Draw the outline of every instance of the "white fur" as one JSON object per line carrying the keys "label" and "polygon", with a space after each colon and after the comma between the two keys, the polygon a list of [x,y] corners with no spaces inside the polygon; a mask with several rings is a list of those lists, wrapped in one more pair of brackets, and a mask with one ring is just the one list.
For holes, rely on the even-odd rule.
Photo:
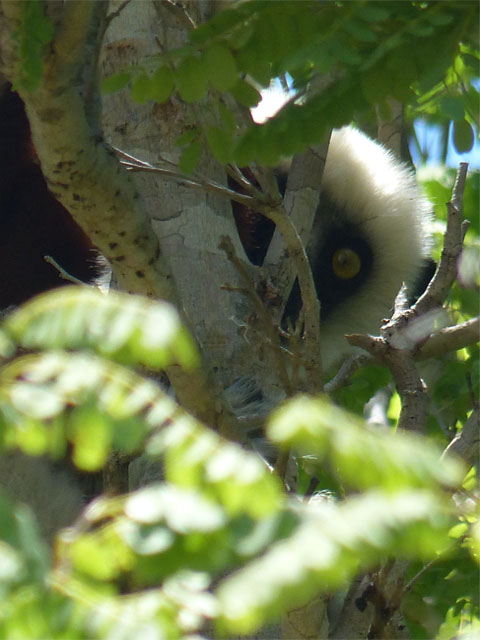
{"label": "white fur", "polygon": [[378,334],[382,319],[389,316],[396,296],[403,282],[411,283],[417,275],[423,259],[428,256],[431,244],[429,228],[431,218],[429,202],[419,192],[413,172],[395,158],[393,154],[353,127],[345,127],[332,133],[322,184],[330,199],[341,209],[345,210],[349,221],[359,226],[374,251],[374,264],[368,280],[349,300],[339,306],[322,325],[322,352],[325,366],[329,368],[352,350],[343,336],[348,333],[367,333]]}

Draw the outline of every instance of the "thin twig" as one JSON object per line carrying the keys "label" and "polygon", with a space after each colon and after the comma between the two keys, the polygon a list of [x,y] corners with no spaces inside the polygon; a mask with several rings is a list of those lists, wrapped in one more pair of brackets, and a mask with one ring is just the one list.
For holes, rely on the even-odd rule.
{"label": "thin twig", "polygon": [[285,483],[286,479],[288,468],[288,464],[290,460],[290,449],[280,451],[275,462],[274,469],[275,474]]}
{"label": "thin twig", "polygon": [[431,335],[415,354],[415,360],[422,360],[443,355],[449,352],[458,350],[477,343],[480,336],[480,317],[475,317],[458,325],[446,327]]}
{"label": "thin twig", "polygon": [[325,384],[324,391],[328,394],[332,394],[347,384],[347,383],[351,377],[358,369],[372,361],[371,356],[364,354],[361,355],[351,356],[344,361],[337,373],[329,382]]}
{"label": "thin twig", "polygon": [[295,265],[303,303],[304,325],[304,355],[307,374],[307,390],[323,390],[323,374],[320,351],[320,306],[310,265],[303,243],[292,221],[287,215],[283,206],[261,212],[273,221],[280,232],[284,237],[289,250],[289,254]]}
{"label": "thin twig", "polygon": [[447,226],[444,238],[444,245],[439,264],[435,273],[425,292],[412,307],[412,312],[419,315],[443,303],[457,275],[457,260],[462,248],[463,240],[468,226],[462,223],[462,201],[468,169],[468,163],[462,162],[459,167],[452,193],[451,201],[447,205],[448,209]]}
{"label": "thin twig", "polygon": [[446,550],[442,552],[436,557],[430,561],[425,564],[411,579],[408,583],[404,586],[402,594],[402,599],[414,586],[417,581],[431,568],[440,562],[443,558],[448,557],[453,550],[458,549],[460,544],[467,538],[467,533],[460,538]]}
{"label": "thin twig", "polygon": [[69,273],[59,265],[57,261],[53,257],[49,255],[44,255],[44,261],[51,265],[58,271],[60,278],[78,285],[87,286],[92,286],[77,278]]}
{"label": "thin twig", "polygon": [[457,434],[449,444],[442,455],[442,458],[449,457],[450,455],[459,456],[469,465],[475,464],[479,458],[480,428],[480,411],[475,408],[463,426],[462,430]]}
{"label": "thin twig", "polygon": [[156,174],[164,178],[174,180],[185,187],[204,192],[211,192],[237,202],[253,210],[259,210],[265,208],[264,202],[259,201],[249,195],[241,194],[226,187],[212,180],[198,176],[192,177],[187,176],[176,170],[155,166],[147,162],[141,160],[121,150],[114,149],[119,156],[125,158],[119,162],[129,171],[142,171]]}

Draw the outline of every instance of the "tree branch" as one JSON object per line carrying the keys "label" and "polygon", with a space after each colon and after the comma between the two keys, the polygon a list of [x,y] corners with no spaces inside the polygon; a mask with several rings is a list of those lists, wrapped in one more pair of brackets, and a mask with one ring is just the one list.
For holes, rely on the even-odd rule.
{"label": "tree branch", "polygon": [[292,220],[286,213],[284,206],[263,212],[268,218],[272,220],[283,237],[288,248],[288,254],[296,268],[303,304],[302,308],[304,324],[303,359],[307,372],[306,391],[319,392],[323,387],[323,372],[321,363],[320,342],[320,304],[318,299],[311,269],[303,243]]}
{"label": "tree branch", "polygon": [[451,200],[447,205],[447,227],[444,239],[444,245],[441,256],[440,262],[434,275],[425,292],[412,307],[412,313],[420,315],[431,309],[441,305],[444,301],[457,275],[457,261],[462,249],[463,241],[468,225],[466,221],[462,224],[463,195],[468,169],[468,163],[462,162],[459,168],[452,194]]}
{"label": "tree branch", "polygon": [[442,458],[448,457],[452,455],[458,455],[470,466],[478,462],[479,456],[480,430],[480,412],[478,407],[475,407],[470,416],[465,423],[460,433],[455,436],[443,453]]}
{"label": "tree branch", "polygon": [[480,317],[475,317],[459,325],[446,327],[430,335],[426,342],[420,348],[415,354],[415,360],[422,360],[443,355],[449,352],[456,351],[466,347],[478,343],[480,336]]}
{"label": "tree branch", "polygon": [[[426,318],[430,327],[432,310],[441,305],[455,279],[457,259],[460,253],[466,228],[461,219],[462,199],[467,167],[463,162],[459,170],[448,211],[447,229],[440,264],[425,293],[411,309],[404,310],[399,306],[392,318],[382,329],[382,337],[359,335],[347,336],[347,340],[353,345],[362,347],[375,358],[387,365],[391,372],[402,401],[402,406],[397,428],[418,431],[422,431],[428,414],[428,400],[425,387],[416,369],[415,361],[474,343],[478,337],[479,319],[475,318],[457,327],[448,327],[433,335],[418,349],[418,339],[408,339],[409,322]],[[374,598],[369,600],[374,604],[368,638],[402,637],[405,630],[400,611],[401,600],[405,590],[403,585],[406,566],[404,562],[399,560],[385,564],[374,579],[373,588]],[[449,444],[442,457],[457,454],[471,465],[478,456],[479,428],[479,413],[477,405],[461,431]],[[359,614],[350,604],[350,610],[344,612],[344,619],[355,618]],[[362,620],[365,629],[368,621],[368,616]]]}
{"label": "tree branch", "polygon": [[[286,214],[302,242],[304,247],[308,247],[308,242],[317,210],[320,205],[321,189],[321,184],[328,148],[328,140],[323,144],[312,147],[303,153],[294,155],[288,174],[287,187],[283,202]],[[298,264],[291,264],[289,239],[279,231],[274,234],[264,261],[264,265],[281,296],[286,300],[293,284],[297,272]]]}
{"label": "tree branch", "polygon": [[117,148],[113,147],[113,149],[121,159],[120,163],[129,171],[152,173],[166,179],[170,179],[185,187],[205,193],[206,192],[216,194],[239,203],[255,211],[266,208],[264,202],[254,196],[242,194],[232,190],[227,187],[195,173],[193,177],[182,174],[174,164],[170,163],[174,168],[170,169],[153,165]]}

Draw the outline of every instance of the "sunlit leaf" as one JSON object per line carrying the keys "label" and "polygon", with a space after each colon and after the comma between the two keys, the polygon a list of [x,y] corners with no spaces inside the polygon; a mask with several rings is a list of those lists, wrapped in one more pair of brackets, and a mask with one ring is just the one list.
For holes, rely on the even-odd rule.
{"label": "sunlit leaf", "polygon": [[22,578],[24,574],[24,565],[20,554],[13,548],[2,541],[0,541],[0,584],[11,583],[16,582]]}
{"label": "sunlit leaf", "polygon": [[225,441],[213,432],[197,424],[186,415],[163,429],[158,435],[154,435],[147,447],[147,452],[153,455],[165,454],[165,472],[168,480],[183,487],[196,488],[208,485],[210,495],[215,495],[230,515],[245,512],[254,517],[265,516],[275,511],[281,503],[280,487],[257,456],[244,450],[240,446]]}
{"label": "sunlit leaf", "polygon": [[79,467],[90,470],[101,468],[112,447],[126,454],[138,451],[150,429],[161,425],[172,418],[178,409],[174,401],[157,385],[119,366],[103,360],[91,354],[79,354],[57,352],[23,357],[4,369],[0,397],[0,415],[5,446],[18,446],[24,451],[31,454],[50,453],[55,459],[64,455],[68,438],[73,445],[74,460]]}
{"label": "sunlit leaf", "polygon": [[329,593],[357,573],[359,566],[367,567],[378,562],[378,553],[388,555],[392,552],[410,557],[425,557],[434,556],[439,545],[448,546],[447,531],[448,521],[441,506],[429,493],[409,492],[388,497],[377,493],[357,497],[342,505],[320,503],[302,508],[304,517],[295,531],[286,539],[273,544],[266,553],[223,581],[217,592],[221,607],[219,626],[222,633],[236,630],[245,633],[251,632],[287,608],[307,602],[318,591]]}
{"label": "sunlit leaf", "polygon": [[37,297],[7,317],[4,324],[5,332],[27,349],[44,348],[93,348],[99,353],[125,363],[136,363],[155,368],[162,368],[176,362],[189,369],[196,364],[196,354],[193,344],[173,307],[161,301],[156,302],[139,297],[112,292],[107,296],[87,287],[71,287],[50,292]]}
{"label": "sunlit leaf", "polygon": [[399,433],[393,434],[367,428],[362,420],[336,407],[326,399],[299,397],[272,415],[268,429],[271,439],[284,446],[296,446],[303,452],[317,455],[319,467],[325,459],[330,459],[345,485],[358,488],[381,487],[391,492],[402,490],[411,487],[434,487],[438,485],[455,486],[461,482],[464,470],[459,461],[447,460],[440,461],[440,451],[431,444],[412,434]]}
{"label": "sunlit leaf", "polygon": [[125,511],[128,516],[136,521],[148,524],[161,520],[165,521],[172,530],[184,533],[190,530],[199,531],[209,531],[219,527],[224,523],[225,518],[220,508],[213,503],[192,492],[172,486],[164,485],[157,485],[141,490],[128,499],[125,505]]}
{"label": "sunlit leaf", "polygon": [[85,534],[73,541],[68,550],[68,554],[76,569],[98,580],[107,581],[114,579],[133,565],[133,555],[126,545],[122,543],[113,526],[107,526],[92,534]]}

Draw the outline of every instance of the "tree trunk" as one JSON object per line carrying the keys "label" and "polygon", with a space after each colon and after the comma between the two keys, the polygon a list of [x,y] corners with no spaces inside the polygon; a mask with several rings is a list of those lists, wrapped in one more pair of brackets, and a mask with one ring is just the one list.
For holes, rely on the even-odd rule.
{"label": "tree trunk", "polygon": [[[135,184],[143,198],[164,255],[172,271],[185,312],[207,359],[226,387],[239,376],[257,372],[261,353],[251,351],[245,329],[245,319],[250,312],[248,299],[238,290],[242,285],[238,272],[219,247],[222,236],[230,236],[238,257],[245,260],[243,249],[239,241],[229,201],[221,196],[195,191],[170,180],[150,174],[135,174]],[[161,159],[177,165],[181,151],[175,144],[176,139],[191,128],[198,118],[200,109],[187,104],[175,95],[164,103],[135,104],[126,90],[103,98],[103,121],[106,138],[114,146],[154,165],[164,164]],[[189,26],[182,11],[173,12],[168,3],[135,1],[129,3],[112,23],[107,32],[101,66],[105,74],[115,73],[131,64],[148,61],[148,57],[186,43]],[[205,148],[198,166],[198,172],[202,177],[226,185],[225,171]],[[197,19],[201,19],[200,11],[209,9],[209,3],[193,4],[189,7]],[[211,112],[201,118],[215,118]],[[253,267],[246,263],[247,268],[253,272]]]}

